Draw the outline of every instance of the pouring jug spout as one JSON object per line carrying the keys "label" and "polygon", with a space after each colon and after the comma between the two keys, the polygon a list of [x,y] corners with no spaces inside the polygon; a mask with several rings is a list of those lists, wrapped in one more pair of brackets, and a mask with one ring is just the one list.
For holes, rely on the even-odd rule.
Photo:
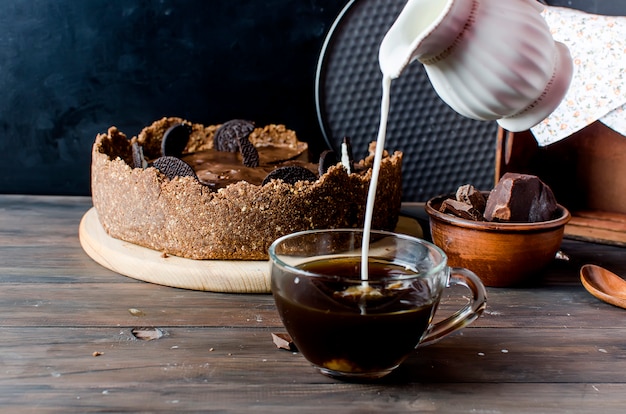
{"label": "pouring jug spout", "polygon": [[542,5],[532,0],[409,0],[382,40],[379,50],[379,65],[384,77],[396,79],[410,63],[416,60],[422,63],[437,94],[456,112],[471,119],[484,120],[497,120],[502,127],[511,131],[520,131],[532,127],[548,116],[560,103],[568,89],[572,77],[573,67],[567,46],[554,41],[547,23],[541,15]]}
{"label": "pouring jug spout", "polygon": [[[392,26],[386,34],[379,48],[379,64],[383,73],[393,79],[399,77],[401,73],[412,61],[435,56],[451,46],[459,35],[463,32],[463,28],[471,17],[472,1],[436,0],[409,0]],[[441,23],[447,19],[445,26]]]}

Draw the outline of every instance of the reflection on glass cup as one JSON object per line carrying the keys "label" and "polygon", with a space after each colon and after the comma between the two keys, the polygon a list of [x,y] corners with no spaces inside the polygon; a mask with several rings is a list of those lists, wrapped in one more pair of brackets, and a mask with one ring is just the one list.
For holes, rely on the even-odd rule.
{"label": "reflection on glass cup", "polygon": [[[377,379],[389,374],[420,345],[430,344],[471,323],[482,313],[486,304],[486,291],[479,278],[467,269],[448,267],[446,254],[434,244],[411,236],[372,230],[370,237],[367,279],[361,277],[362,230],[351,229],[305,231],[288,235],[276,240],[269,249],[271,268],[271,287],[278,311],[287,331],[303,356],[324,374],[343,379]],[[471,291],[471,299],[464,307],[448,318],[436,323],[432,321],[444,289],[452,285],[463,285]]]}

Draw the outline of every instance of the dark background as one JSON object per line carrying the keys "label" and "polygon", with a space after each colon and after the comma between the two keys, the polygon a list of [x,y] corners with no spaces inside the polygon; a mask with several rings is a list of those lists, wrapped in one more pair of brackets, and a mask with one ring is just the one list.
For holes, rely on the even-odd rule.
{"label": "dark background", "polygon": [[[325,147],[316,118],[314,88],[316,63],[326,32],[348,0],[0,0],[0,193],[51,194],[89,194],[90,149],[96,134],[114,125],[130,136],[137,134],[142,127],[163,116],[178,116],[206,124],[220,123],[232,118],[248,118],[259,124],[284,123],[310,144],[315,154]],[[624,14],[626,0],[552,0],[550,4],[570,6],[574,4],[593,13]]]}
{"label": "dark background", "polygon": [[282,123],[293,129],[317,151],[324,145],[317,122],[314,97],[315,69],[323,40],[331,24],[346,2],[341,0],[0,0],[0,193],[61,194],[89,194],[90,149],[96,134],[114,125],[131,137],[143,127],[164,116],[179,116],[195,122],[214,124],[233,118],[252,119],[259,125]]}

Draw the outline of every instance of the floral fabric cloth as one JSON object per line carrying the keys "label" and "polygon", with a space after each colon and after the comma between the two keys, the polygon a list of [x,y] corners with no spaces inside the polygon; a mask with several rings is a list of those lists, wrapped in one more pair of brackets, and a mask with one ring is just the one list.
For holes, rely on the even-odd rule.
{"label": "floral fabric cloth", "polygon": [[555,40],[564,43],[570,50],[574,67],[572,82],[566,95],[559,107],[547,118],[531,129],[539,145],[544,146],[561,140],[597,120],[626,136],[626,17],[595,15],[572,9],[546,6],[543,15],[549,26]]}

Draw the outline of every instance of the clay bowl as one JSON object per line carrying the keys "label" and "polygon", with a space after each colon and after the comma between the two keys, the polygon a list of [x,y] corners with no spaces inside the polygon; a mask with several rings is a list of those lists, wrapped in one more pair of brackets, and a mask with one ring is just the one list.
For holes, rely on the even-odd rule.
{"label": "clay bowl", "polygon": [[571,216],[568,210],[560,205],[558,217],[549,221],[530,223],[503,223],[474,221],[457,217],[438,211],[442,201],[454,195],[433,197],[426,204],[425,208],[430,220],[430,230],[434,244],[443,249],[448,256],[450,266],[463,267],[473,271],[478,275],[486,286],[497,287],[514,286],[528,281],[541,272],[555,257],[563,238],[565,224],[570,220]]}

